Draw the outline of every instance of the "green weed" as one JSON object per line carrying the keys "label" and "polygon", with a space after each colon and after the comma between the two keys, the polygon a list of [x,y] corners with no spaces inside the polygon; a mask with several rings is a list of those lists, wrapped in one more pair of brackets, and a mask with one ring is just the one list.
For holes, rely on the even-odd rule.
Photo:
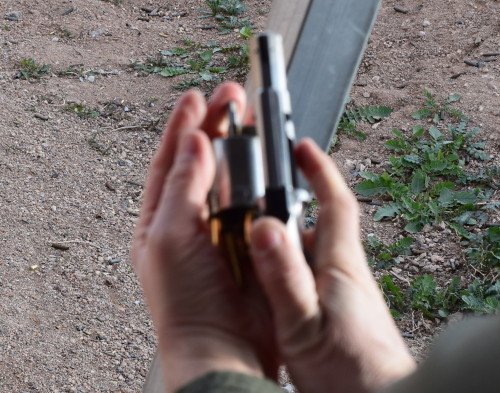
{"label": "green weed", "polygon": [[244,4],[239,0],[205,0],[209,10],[204,13],[214,18],[219,24],[221,34],[227,34],[237,29],[243,29],[243,32],[240,30],[240,34],[247,37],[250,35],[252,28],[251,22],[247,19],[240,18],[240,16],[245,10]]}
{"label": "green weed", "polygon": [[411,255],[410,247],[414,243],[414,239],[410,237],[405,237],[393,243],[387,245],[382,242],[374,235],[368,235],[364,245],[365,251],[368,257],[368,263],[372,266],[377,268],[386,269],[395,264],[397,256],[406,255]]}
{"label": "green weed", "polygon": [[341,118],[337,131],[344,134],[355,138],[362,141],[366,139],[366,134],[363,132],[357,129],[357,124],[361,122],[366,122],[372,124],[376,123],[389,116],[392,112],[391,108],[384,106],[362,106],[349,109],[346,110]]}
{"label": "green weed", "polygon": [[426,129],[421,125],[415,126],[409,135],[397,129],[393,130],[394,138],[386,142],[385,146],[396,154],[389,157],[389,165],[385,172],[381,174],[366,172],[360,174],[365,179],[356,186],[357,193],[365,197],[382,196],[391,200],[378,209],[374,216],[375,221],[391,218],[400,217],[406,221],[405,231],[413,233],[420,231],[425,224],[439,223],[445,221],[458,233],[463,236],[466,231],[463,227],[487,220],[489,209],[495,209],[495,203],[491,201],[492,191],[485,184],[494,184],[496,180],[487,176],[493,176],[498,171],[492,170],[486,176],[484,171],[473,176],[465,171],[466,162],[473,160],[488,161],[489,157],[485,150],[486,142],[474,140],[480,130],[476,127],[471,127],[467,119],[463,118],[458,124],[433,125]]}
{"label": "green weed", "polygon": [[420,109],[413,113],[412,117],[416,120],[431,119],[433,123],[437,124],[444,119],[447,114],[457,119],[460,119],[464,117],[462,112],[458,109],[452,108],[452,104],[459,101],[461,97],[457,94],[450,94],[446,99],[441,102],[437,102],[436,98],[427,90],[424,91],[425,100],[423,108]]}
{"label": "green weed", "polygon": [[183,46],[161,51],[156,58],[150,58],[144,63],[135,63],[131,66],[137,70],[146,73],[158,74],[169,78],[189,74],[194,76],[188,79],[182,81],[175,86],[176,89],[181,90],[200,85],[207,82],[216,83],[221,81],[221,75],[227,72],[227,68],[232,66],[229,59],[227,65],[223,65],[224,58],[220,57],[216,60],[215,56],[219,53],[228,53],[237,49],[229,48],[223,48],[219,46],[214,42],[203,45],[196,44],[190,41],[185,41]]}
{"label": "green weed", "polygon": [[400,318],[401,314],[406,308],[405,300],[405,296],[403,292],[400,287],[396,285],[390,275],[385,275],[380,278],[379,283],[381,289],[383,293],[386,300],[388,306],[394,318]]}
{"label": "green weed", "polygon": [[46,64],[37,64],[34,59],[30,58],[25,58],[20,60],[19,65],[20,68],[17,75],[18,78],[28,80],[35,79],[39,79],[50,72],[50,66]]}
{"label": "green weed", "polygon": [[84,119],[95,118],[99,117],[101,113],[100,112],[100,111],[95,108],[90,108],[82,104],[72,103],[65,105],[65,109],[70,112],[75,114],[79,117]]}

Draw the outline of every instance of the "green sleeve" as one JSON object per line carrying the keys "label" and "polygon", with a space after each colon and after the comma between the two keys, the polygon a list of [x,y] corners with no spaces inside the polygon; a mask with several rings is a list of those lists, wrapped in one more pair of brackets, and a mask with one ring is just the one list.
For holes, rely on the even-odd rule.
{"label": "green sleeve", "polygon": [[477,318],[456,324],[437,341],[427,360],[420,366],[416,372],[391,386],[379,393],[500,393],[500,318]]}
{"label": "green sleeve", "polygon": [[195,380],[177,391],[177,393],[283,393],[283,390],[281,389],[272,381],[234,372],[211,372]]}

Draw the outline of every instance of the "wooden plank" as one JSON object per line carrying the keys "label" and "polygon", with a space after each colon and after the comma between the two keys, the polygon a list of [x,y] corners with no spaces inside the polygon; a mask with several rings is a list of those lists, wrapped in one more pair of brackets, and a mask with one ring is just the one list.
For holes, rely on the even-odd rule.
{"label": "wooden plank", "polygon": [[288,85],[292,103],[293,117],[298,139],[309,136],[326,151],[329,147],[331,140],[344,109],[345,103],[358,68],[378,10],[380,0],[314,0],[311,4],[288,68]]}

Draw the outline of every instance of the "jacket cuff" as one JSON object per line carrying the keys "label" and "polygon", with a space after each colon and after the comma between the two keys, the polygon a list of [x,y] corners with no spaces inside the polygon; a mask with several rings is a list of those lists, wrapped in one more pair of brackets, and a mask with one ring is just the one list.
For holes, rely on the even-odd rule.
{"label": "jacket cuff", "polygon": [[241,373],[231,372],[211,372],[198,378],[179,389],[176,393],[283,393],[283,390],[279,388],[277,384],[270,380],[260,378]]}

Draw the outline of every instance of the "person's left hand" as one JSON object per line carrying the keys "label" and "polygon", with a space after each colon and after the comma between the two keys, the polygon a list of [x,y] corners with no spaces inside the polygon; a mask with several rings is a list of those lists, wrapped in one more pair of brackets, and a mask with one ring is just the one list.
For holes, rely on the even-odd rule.
{"label": "person's left hand", "polygon": [[206,372],[222,370],[243,372],[251,375],[275,377],[278,363],[270,312],[256,284],[243,294],[237,287],[226,263],[211,243],[207,223],[207,195],[213,182],[215,166],[209,138],[224,134],[227,129],[227,106],[230,101],[235,102],[241,115],[246,105],[245,93],[239,85],[228,83],[218,88],[208,106],[200,93],[196,91],[187,92],[179,101],[169,120],[159,148],[150,166],[140,218],[135,233],[131,254],[132,262],[144,290],[158,336],[163,369],[168,391],[173,391]]}

